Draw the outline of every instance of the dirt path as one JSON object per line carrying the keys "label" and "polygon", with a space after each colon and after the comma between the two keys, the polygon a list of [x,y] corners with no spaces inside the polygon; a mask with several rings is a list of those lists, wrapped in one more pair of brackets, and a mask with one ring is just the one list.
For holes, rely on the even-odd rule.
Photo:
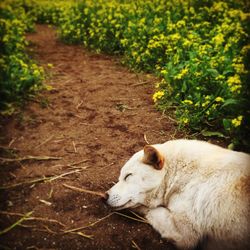
{"label": "dirt path", "polygon": [[[29,104],[23,113],[17,117],[6,122],[1,139],[1,145],[18,149],[19,156],[35,155],[63,157],[59,160],[41,161],[26,161],[1,167],[1,186],[24,182],[46,176],[59,175],[67,172],[68,175],[49,182],[43,182],[20,186],[1,191],[0,207],[1,211],[7,211],[10,215],[0,214],[0,228],[6,228],[21,217],[12,213],[26,213],[33,210],[32,216],[56,220],[58,222],[38,219],[26,221],[0,237],[0,248],[23,249],[135,249],[135,243],[142,249],[172,249],[170,245],[165,241],[148,225],[125,218],[119,215],[113,215],[91,227],[77,231],[89,235],[94,235],[92,240],[73,233],[61,233],[62,231],[87,225],[112,213],[97,197],[65,188],[62,184],[67,184],[88,189],[105,191],[116,181],[121,167],[130,156],[145,145],[145,137],[151,143],[160,143],[172,138],[175,129],[170,120],[162,117],[154,108],[151,96],[155,79],[147,75],[131,73],[127,68],[122,67],[116,59],[103,55],[98,55],[87,52],[79,46],[69,46],[57,41],[55,30],[46,26],[38,25],[36,33],[29,35],[35,57],[45,68],[48,63],[53,63],[54,68],[49,70],[52,76],[47,82],[53,86],[53,90],[44,93],[49,105],[45,99]],[[80,163],[75,165],[71,163]]]}

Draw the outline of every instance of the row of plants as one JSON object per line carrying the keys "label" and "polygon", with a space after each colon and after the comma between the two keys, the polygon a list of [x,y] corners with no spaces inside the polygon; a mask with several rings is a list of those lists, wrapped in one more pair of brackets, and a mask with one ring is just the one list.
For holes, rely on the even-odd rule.
{"label": "row of plants", "polygon": [[26,51],[27,43],[25,36],[26,31],[33,31],[35,18],[26,11],[26,3],[19,1],[5,1],[0,4],[0,97],[0,112],[4,115],[13,113],[16,107],[22,103],[29,95],[41,88],[44,77],[44,73],[42,68],[38,66],[35,62],[31,60]]}
{"label": "row of plants", "polygon": [[156,107],[165,112],[174,111],[179,127],[185,127],[191,130],[200,132],[206,136],[217,136],[230,138],[234,145],[249,147],[249,127],[250,123],[249,104],[249,56],[250,52],[249,35],[250,23],[249,2],[244,0],[224,0],[220,1],[206,0],[202,1],[196,0],[140,0],[136,1],[126,0],[101,0],[49,1],[45,0],[39,1],[24,0],[21,1],[30,15],[35,18],[36,22],[53,24],[57,25],[60,38],[65,42],[81,44],[98,52],[123,55],[122,61],[134,69],[153,73],[160,77],[153,96]]}
{"label": "row of plants", "polygon": [[79,43],[98,52],[124,55],[123,59],[126,64],[135,69],[155,73],[162,79],[157,83],[153,99],[157,107],[164,112],[174,110],[179,126],[188,128],[194,131],[199,131],[206,136],[217,136],[230,138],[234,145],[249,146],[249,127],[250,123],[249,104],[250,91],[249,66],[250,50],[249,35],[250,23],[249,2],[242,0],[237,1],[231,0],[216,1],[210,0],[201,1],[197,0],[181,0],[173,1],[169,0],[109,1],[102,0],[90,1],[86,0],[78,2],[69,8],[62,8],[57,23],[61,39],[68,43]]}

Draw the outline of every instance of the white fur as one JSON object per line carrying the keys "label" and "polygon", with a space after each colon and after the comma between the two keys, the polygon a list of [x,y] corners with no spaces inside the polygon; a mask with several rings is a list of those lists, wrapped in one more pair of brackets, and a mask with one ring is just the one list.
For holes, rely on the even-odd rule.
{"label": "white fur", "polygon": [[[119,181],[107,192],[109,196],[107,203],[116,209],[121,209],[131,207],[140,207],[151,225],[165,238],[174,242],[180,249],[193,249],[201,240],[205,249],[250,249],[250,189],[250,156],[243,153],[231,151],[205,142],[193,140],[175,140],[153,146],[164,159],[163,168],[159,170],[150,165],[144,163],[143,158],[145,154],[143,150],[134,154],[121,170]],[[124,179],[129,173],[130,175]]]}

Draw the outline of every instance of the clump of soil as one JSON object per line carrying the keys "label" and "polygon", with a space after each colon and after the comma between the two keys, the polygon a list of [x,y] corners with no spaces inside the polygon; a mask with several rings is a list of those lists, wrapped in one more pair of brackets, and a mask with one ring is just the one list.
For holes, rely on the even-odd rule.
{"label": "clump of soil", "polygon": [[[59,159],[30,160],[24,159],[3,164],[0,169],[1,176],[0,186],[5,188],[1,190],[0,203],[0,229],[5,229],[21,218],[28,212],[33,211],[28,219],[1,236],[0,248],[9,249],[151,249],[174,249],[171,245],[160,237],[148,224],[140,222],[115,214],[101,201],[100,197],[67,188],[64,184],[91,190],[106,191],[116,182],[121,168],[131,155],[142,148],[147,141],[152,144],[164,142],[176,136],[175,129],[173,122],[155,110],[151,97],[156,79],[149,75],[132,73],[129,69],[121,66],[117,59],[109,56],[90,53],[79,46],[71,46],[63,44],[57,39],[55,30],[46,26],[37,25],[37,33],[27,35],[32,44],[33,55],[38,62],[47,69],[51,76],[46,82],[54,88],[44,92],[42,97],[28,104],[23,112],[17,116],[2,122],[1,144],[4,157],[18,155],[18,157],[37,156],[43,156],[58,157]],[[55,65],[52,69],[48,67],[48,63]],[[6,148],[11,148],[16,150],[7,152]],[[67,231],[76,228],[82,228],[74,231]],[[130,212],[122,212],[133,216]]]}

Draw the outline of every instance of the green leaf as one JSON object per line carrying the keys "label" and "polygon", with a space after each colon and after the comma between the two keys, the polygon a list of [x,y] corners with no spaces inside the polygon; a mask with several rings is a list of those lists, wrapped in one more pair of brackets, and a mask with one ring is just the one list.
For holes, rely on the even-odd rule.
{"label": "green leaf", "polygon": [[223,125],[225,129],[226,130],[230,130],[231,126],[231,120],[227,119],[223,119]]}
{"label": "green leaf", "polygon": [[218,137],[225,138],[225,135],[223,133],[215,131],[211,131],[203,130],[202,129],[201,134],[206,137],[211,137],[215,136]]}
{"label": "green leaf", "polygon": [[218,76],[219,73],[218,72],[216,69],[207,69],[207,72],[211,74],[211,75],[215,77]]}
{"label": "green leaf", "polygon": [[183,82],[181,90],[182,93],[185,93],[187,90],[187,86],[186,82]]}
{"label": "green leaf", "polygon": [[227,99],[221,107],[223,108],[230,105],[234,105],[238,104],[238,100],[231,98],[232,99]]}

